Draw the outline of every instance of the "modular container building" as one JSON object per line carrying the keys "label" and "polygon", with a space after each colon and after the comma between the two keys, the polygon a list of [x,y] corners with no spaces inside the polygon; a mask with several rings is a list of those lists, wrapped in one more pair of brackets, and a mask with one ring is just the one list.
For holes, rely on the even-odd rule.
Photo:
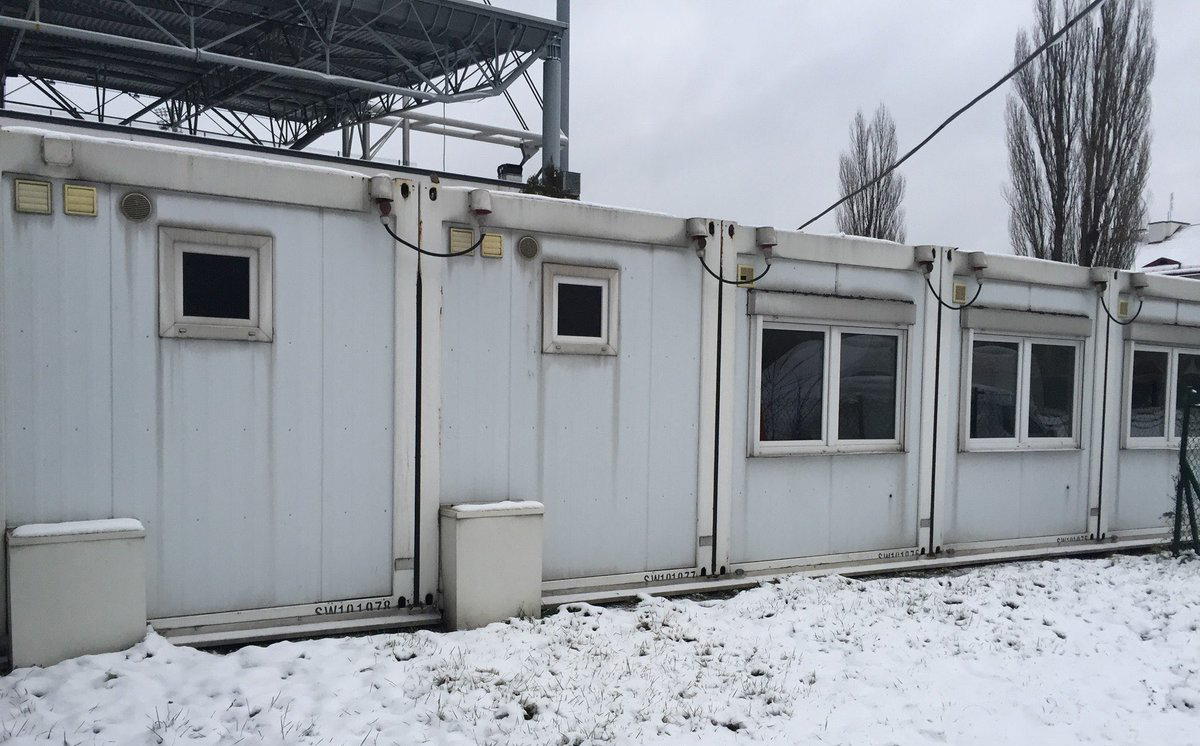
{"label": "modular container building", "polygon": [[330,164],[299,154],[269,156],[155,137],[4,120],[0,128],[0,515],[6,525],[136,517],[145,526],[147,613],[156,629],[190,643],[431,623],[439,620],[439,507],[511,499],[544,504],[542,599],[546,604],[739,586],[782,572],[867,572],[1154,545],[1166,538],[1178,447],[1177,392],[1200,383],[1200,285],[1191,280],[1076,267],[1002,255],[741,226],[717,216],[688,219],[531,196],[363,164]]}

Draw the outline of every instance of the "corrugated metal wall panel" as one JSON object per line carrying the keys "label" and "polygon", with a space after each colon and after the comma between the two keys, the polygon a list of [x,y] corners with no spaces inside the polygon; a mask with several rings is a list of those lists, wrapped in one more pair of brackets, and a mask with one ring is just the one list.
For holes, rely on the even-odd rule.
{"label": "corrugated metal wall panel", "polygon": [[[443,302],[443,502],[507,499],[536,499],[546,503],[544,573],[546,580],[691,566],[695,556],[698,387],[700,270],[693,257],[681,252],[544,235],[541,255],[533,262],[509,256],[500,261],[447,263]],[[542,262],[620,267],[620,343],[617,357],[541,353]],[[512,247],[518,234],[505,233],[506,246]]]}
{"label": "corrugated metal wall panel", "polygon": [[[736,563],[822,556],[850,552],[875,551],[915,546],[917,542],[920,403],[916,399],[923,385],[919,351],[924,341],[920,323],[910,328],[907,337],[908,354],[904,427],[908,446],[905,452],[828,455],[804,454],[773,457],[748,457],[751,390],[751,337],[753,324],[745,314],[745,297],[738,300],[735,378],[724,390],[734,398],[734,457],[731,523],[731,558]],[[839,265],[778,261],[760,288],[910,299],[921,304],[923,286],[913,273]]]}
{"label": "corrugated metal wall panel", "polygon": [[394,252],[392,243],[374,220],[360,215],[325,212],[322,228],[324,247],[322,303],[323,317],[323,460],[321,516],[321,593],[325,598],[385,595],[391,591],[392,484],[394,395]]}
{"label": "corrugated metal wall panel", "polygon": [[1124,449],[1120,451],[1116,477],[1119,481],[1114,501],[1103,508],[1108,517],[1108,531],[1115,532],[1155,528],[1165,528],[1171,523],[1165,514],[1174,512],[1176,495],[1175,478],[1179,470],[1179,457],[1177,449]]}
{"label": "corrugated metal wall panel", "polygon": [[[656,251],[652,255],[653,288],[650,305],[649,345],[645,352],[651,362],[647,377],[649,405],[645,412],[646,444],[646,521],[647,569],[687,567],[695,562],[696,550],[698,449],[709,447],[699,443],[700,379],[700,283],[695,256],[687,252]],[[633,410],[637,410],[638,402],[625,402]]]}
{"label": "corrugated metal wall panel", "polygon": [[[160,194],[156,203],[158,222],[267,234],[274,238],[276,335],[270,345],[209,340],[158,339],[161,471],[162,555],[161,605],[150,608],[153,616],[209,612],[297,603],[320,599],[320,520],[313,514],[320,506],[321,443],[312,435],[320,425],[321,378],[319,365],[322,341],[320,304],[312,301],[320,288],[322,248],[319,211],[209,199],[177,194]],[[154,317],[156,306],[143,303],[142,311]]]}
{"label": "corrugated metal wall panel", "polygon": [[1029,452],[960,453],[957,463],[957,487],[952,505],[946,516],[945,542],[952,543],[1033,538],[1037,537],[1086,533],[1088,509],[1087,481],[1085,452],[1080,450]]}
{"label": "corrugated metal wall panel", "polygon": [[[392,246],[371,216],[154,191],[154,219],[134,224],[116,215],[116,203],[125,190],[101,187],[100,218],[7,215],[3,223],[1,368],[3,377],[4,489],[8,524],[131,516],[147,525],[148,612],[154,617],[254,608],[391,593],[394,284]],[[275,338],[271,344],[158,338],[157,228],[161,224],[273,235],[275,250]],[[11,179],[4,179],[6,204],[11,204]]]}
{"label": "corrugated metal wall panel", "polygon": [[158,325],[157,321],[158,285],[155,258],[157,250],[157,227],[153,222],[135,223],[114,216],[123,190],[113,188],[100,203],[101,214],[112,215],[108,234],[113,258],[112,287],[112,348],[115,353],[112,360],[113,379],[112,400],[120,404],[113,409],[113,516],[139,518],[146,527],[147,608],[156,609],[162,606],[164,537],[162,531],[164,515],[163,504],[159,499],[162,470],[160,439],[164,424],[159,409]]}
{"label": "corrugated metal wall panel", "polygon": [[[510,409],[523,407],[536,412],[536,399],[517,399],[522,376],[534,377],[526,358],[515,349],[524,343],[523,333],[510,327],[510,272],[524,271],[511,257],[500,261],[444,260],[442,393],[443,450],[441,479],[443,502],[473,502],[509,499],[537,499],[531,493],[512,494],[509,479],[510,451]],[[524,370],[516,372],[517,382],[512,381],[510,367],[524,364]],[[526,460],[537,460],[535,452],[521,453]],[[526,479],[520,489],[530,489]]]}
{"label": "corrugated metal wall panel", "polygon": [[54,211],[51,215],[17,214],[12,211],[12,178],[3,181],[4,236],[0,243],[0,323],[4,324],[0,340],[3,400],[0,405],[5,447],[3,487],[7,500],[7,520],[10,525],[38,520],[52,514],[59,520],[75,520],[107,515],[112,511],[112,423],[110,347],[110,255],[107,244],[109,214],[94,218],[61,215],[61,185],[54,184]]}

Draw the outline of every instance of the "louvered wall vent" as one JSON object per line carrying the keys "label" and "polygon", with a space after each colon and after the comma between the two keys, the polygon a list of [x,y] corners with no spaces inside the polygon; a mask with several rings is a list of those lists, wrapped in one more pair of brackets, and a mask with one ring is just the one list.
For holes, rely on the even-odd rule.
{"label": "louvered wall vent", "polygon": [[150,217],[152,210],[152,202],[148,196],[139,192],[128,192],[122,198],[120,204],[120,211],[126,218],[132,221],[143,221]]}

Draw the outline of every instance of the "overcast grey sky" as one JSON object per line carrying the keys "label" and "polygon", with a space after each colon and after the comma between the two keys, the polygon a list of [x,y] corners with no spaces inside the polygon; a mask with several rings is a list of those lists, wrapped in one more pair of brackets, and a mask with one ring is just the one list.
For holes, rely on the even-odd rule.
{"label": "overcast grey sky", "polygon": [[[887,103],[896,118],[901,149],[905,150],[1011,67],[1015,31],[1032,23],[1032,0],[994,2],[847,0],[835,2],[768,0],[576,0],[572,7],[571,68],[571,168],[582,172],[584,200],[682,215],[703,215],[792,229],[836,199],[837,159],[854,112]],[[1007,176],[1003,115],[1006,87],[965,114],[905,165],[908,241],[1008,252],[1007,209],[1002,192]],[[1159,58],[1153,90],[1153,157],[1148,195],[1152,220],[1166,218],[1169,194],[1175,192],[1175,218],[1200,223],[1200,0],[1156,0],[1154,13]],[[447,170],[494,175],[496,164],[514,159],[514,151],[451,139],[445,143]],[[516,127],[516,119],[502,99],[449,107],[447,114]],[[442,138],[414,135],[416,165],[442,168]],[[553,18],[555,0],[496,0],[496,5]],[[540,130],[540,112],[524,85],[513,87],[530,126]],[[809,230],[835,232],[832,214]]]}

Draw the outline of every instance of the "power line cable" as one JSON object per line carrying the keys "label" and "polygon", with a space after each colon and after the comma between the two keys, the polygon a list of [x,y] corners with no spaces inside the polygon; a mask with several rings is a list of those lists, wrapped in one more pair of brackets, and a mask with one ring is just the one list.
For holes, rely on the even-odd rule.
{"label": "power line cable", "polygon": [[469,247],[461,250],[443,253],[429,251],[418,246],[400,237],[388,224],[385,219],[380,221],[387,233],[398,242],[407,247],[423,255],[438,258],[447,258],[466,255],[472,253],[482,244],[484,237],[483,235],[473,244]]}
{"label": "power line cable", "polygon": [[1140,315],[1144,303],[1144,299],[1139,293],[1138,297],[1139,303],[1136,311],[1131,318],[1124,321],[1120,320],[1111,313],[1105,301],[1102,292],[1099,297],[1100,303],[1105,313],[1111,321],[1121,326],[1127,326],[1135,322]]}
{"label": "power line cable", "polygon": [[959,311],[971,307],[979,297],[983,284],[981,280],[977,277],[977,288],[970,301],[963,304],[956,305],[945,302],[933,286],[930,279],[930,274],[925,274],[925,281],[930,292],[940,305],[948,310]]}
{"label": "power line cable", "polygon": [[730,280],[726,279],[709,267],[705,261],[702,254],[698,253],[697,255],[706,272],[715,279],[724,284],[739,286],[750,286],[762,279],[768,274],[772,266],[770,262],[768,261],[764,270],[756,276],[743,280]]}
{"label": "power line cable", "polygon": [[1017,74],[1047,49],[1055,44],[1073,27],[1094,10],[1106,0],[1094,0],[1090,4],[1052,35],[1008,73],[947,118],[924,139],[871,181],[836,202],[799,226],[798,230],[802,230],[841,205],[876,184],[891,173],[922,148],[958,117],[997,89]]}

